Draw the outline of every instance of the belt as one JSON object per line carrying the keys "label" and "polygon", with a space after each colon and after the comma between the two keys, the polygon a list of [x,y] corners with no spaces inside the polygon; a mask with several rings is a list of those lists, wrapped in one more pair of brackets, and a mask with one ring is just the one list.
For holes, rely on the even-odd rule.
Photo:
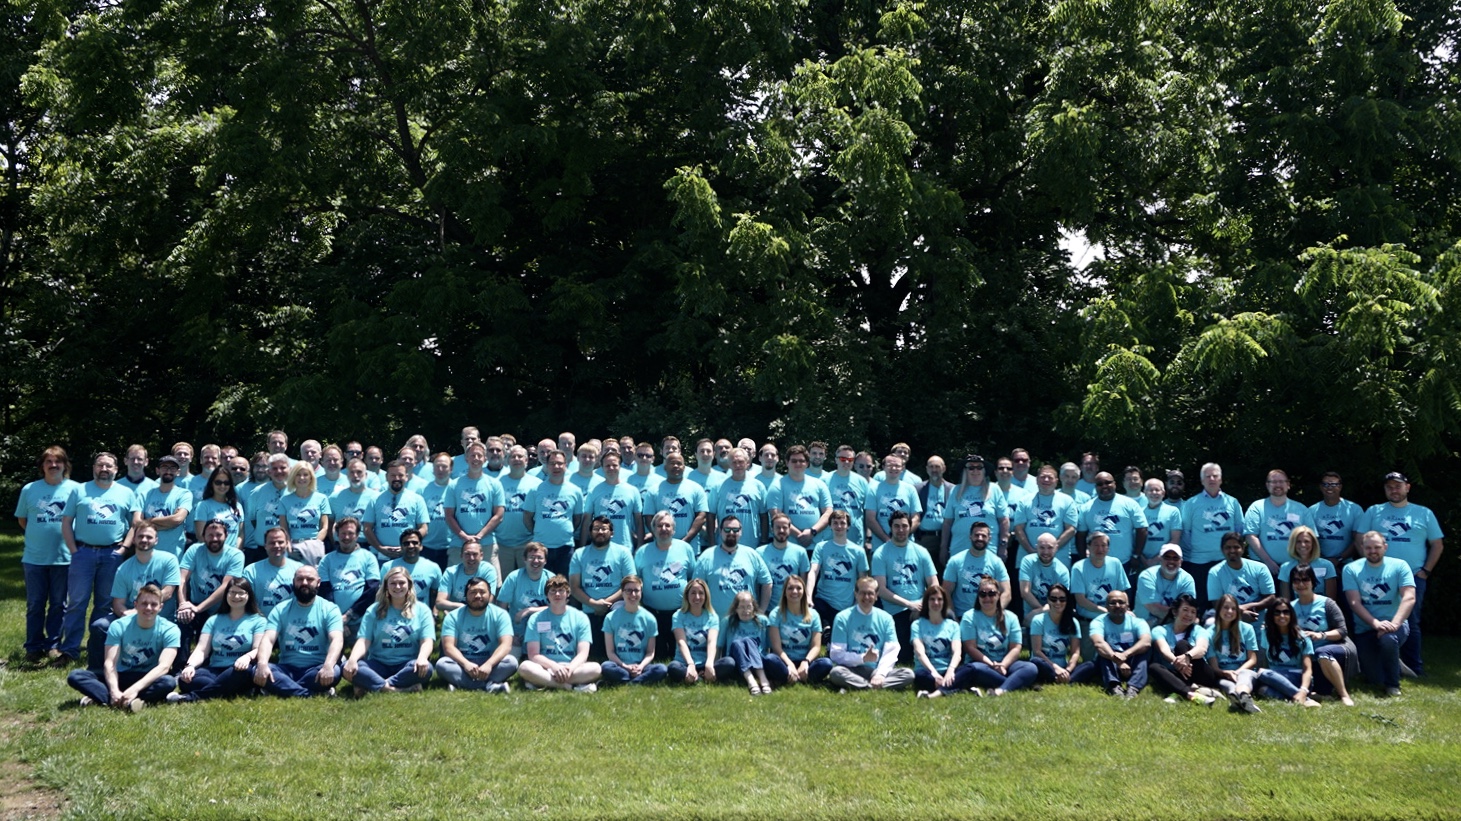
{"label": "belt", "polygon": [[118,547],[121,543],[114,543],[106,545],[96,545],[79,542],[77,542],[78,547],[83,547],[101,550],[113,550]]}

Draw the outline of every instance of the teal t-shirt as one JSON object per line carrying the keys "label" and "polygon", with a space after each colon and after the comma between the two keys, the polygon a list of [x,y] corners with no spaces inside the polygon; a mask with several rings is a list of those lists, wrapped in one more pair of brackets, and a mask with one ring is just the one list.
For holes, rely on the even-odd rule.
{"label": "teal t-shirt", "polygon": [[[695,666],[704,667],[710,648],[711,631],[718,631],[719,619],[714,612],[705,608],[698,617],[683,609],[675,612],[672,618],[672,629],[683,631],[685,641]],[[677,653],[676,658],[683,661]]]}
{"label": "teal t-shirt", "polygon": [[[114,598],[124,598],[126,609],[134,606],[138,592],[147,584],[154,584],[160,588],[179,585],[181,580],[178,559],[171,554],[154,550],[151,560],[144,564],[140,563],[136,556],[126,559],[116,570],[110,595]],[[165,602],[162,613],[166,617],[170,611],[175,613],[178,599],[174,596]]]}
{"label": "teal t-shirt", "polygon": [[1312,656],[1314,652],[1313,642],[1307,637],[1301,637],[1296,643],[1282,637],[1276,646],[1269,644],[1266,630],[1259,634],[1260,655],[1267,667],[1283,671],[1295,671],[1303,669],[1303,658]]}
{"label": "teal t-shirt", "polygon": [[291,597],[269,613],[267,629],[275,632],[280,664],[295,667],[306,667],[322,664],[325,660],[330,644],[330,633],[342,631],[341,611],[333,602],[317,598],[308,606],[301,606],[295,598]]}
{"label": "teal t-shirt", "polygon": [[758,598],[760,585],[769,585],[771,581],[770,573],[760,556],[755,550],[747,547],[738,547],[732,555],[719,546],[704,550],[696,563],[695,577],[705,580],[709,588],[711,604],[717,614],[728,613],[736,594],[740,592],[750,592],[754,600]]}
{"label": "teal t-shirt", "polygon": [[574,550],[570,565],[570,578],[577,575],[584,593],[593,599],[604,599],[618,591],[624,577],[634,574],[634,561],[629,549],[622,545],[611,542],[602,550],[591,545]]}
{"label": "teal t-shirt", "polygon": [[778,510],[787,515],[796,529],[805,530],[816,524],[824,511],[832,508],[832,500],[827,485],[821,480],[806,476],[800,483],[787,476],[780,476],[767,489],[766,510]]}
{"label": "teal t-shirt", "polygon": [[843,645],[850,652],[862,655],[872,649],[876,649],[881,653],[887,644],[898,641],[892,617],[885,611],[875,607],[867,614],[855,605],[842,611],[835,617],[831,640],[834,645]]}
{"label": "teal t-shirt", "polygon": [[[191,510],[193,506],[192,494],[185,488],[175,484],[169,491],[163,491],[160,486],[153,486],[144,493],[138,493],[138,502],[142,518],[158,518],[172,515],[180,510]],[[157,530],[156,550],[180,557],[186,545],[186,535],[188,531],[183,523],[174,528]]]}
{"label": "teal t-shirt", "polygon": [[180,570],[186,570],[189,574],[187,594],[191,603],[197,605],[215,592],[225,577],[243,578],[244,558],[241,551],[226,546],[215,555],[205,545],[199,542],[187,550],[180,564]]}
{"label": "teal t-shirt", "polygon": [[143,628],[138,622],[136,614],[129,614],[113,621],[108,629],[105,645],[119,647],[116,665],[117,672],[142,672],[150,670],[157,666],[162,650],[169,648],[181,648],[180,629],[168,619],[157,617],[152,628]]}
{"label": "teal t-shirt", "polygon": [[242,506],[231,507],[225,503],[208,498],[199,502],[194,512],[194,522],[206,524],[215,521],[222,523],[226,529],[225,546],[231,548],[240,548],[242,532],[244,522],[244,515]]}
{"label": "teal t-shirt", "polygon": [[488,582],[490,588],[495,595],[499,587],[497,574],[490,562],[484,560],[479,562],[475,571],[468,571],[463,564],[454,565],[446,570],[442,579],[440,589],[446,591],[449,602],[465,603],[466,586],[473,578],[481,578]]}
{"label": "teal t-shirt", "polygon": [[435,625],[429,608],[418,602],[411,608],[411,616],[407,617],[394,606],[388,607],[384,617],[378,615],[379,606],[370,607],[363,618],[358,635],[370,643],[366,658],[392,668],[399,668],[417,657],[421,642],[435,639]]}
{"label": "teal t-shirt", "polygon": [[808,608],[807,616],[803,617],[789,612],[783,613],[779,607],[772,610],[769,620],[770,627],[778,631],[783,652],[793,661],[801,661],[806,659],[811,647],[813,635],[821,633],[822,627],[820,616],[814,608]]}
{"label": "teal t-shirt", "polygon": [[1113,650],[1120,652],[1130,649],[1142,638],[1150,638],[1150,628],[1145,620],[1128,611],[1120,623],[1113,622],[1107,614],[1091,620],[1090,633],[1093,638],[1102,637]]}
{"label": "teal t-shirt", "polygon": [[[1108,595],[1113,591],[1129,589],[1130,585],[1121,563],[1108,555],[1102,566],[1097,567],[1092,559],[1084,559],[1077,562],[1071,571],[1071,594],[1084,594],[1093,605],[1103,606]],[[1078,607],[1077,613],[1088,619],[1095,619],[1103,614],[1099,611]]]}
{"label": "teal t-shirt", "polygon": [[318,568],[321,580],[331,584],[331,600],[344,612],[349,611],[358,601],[370,581],[379,582],[381,577],[379,563],[373,554],[358,544],[356,548],[348,553],[337,550],[326,554]]}
{"label": "teal t-shirt", "polygon": [[602,482],[591,491],[586,503],[586,514],[590,519],[602,516],[609,518],[613,526],[612,543],[633,550],[635,525],[642,513],[642,497],[639,491],[622,481],[613,484]]}
{"label": "teal t-shirt", "polygon": [[534,655],[533,645],[537,645],[537,652],[555,662],[564,663],[572,661],[578,651],[578,645],[592,641],[588,618],[579,610],[568,608],[561,614],[555,614],[550,610],[539,611],[527,620],[526,642],[528,656]]}
{"label": "teal t-shirt", "polygon": [[1054,558],[1048,565],[1042,564],[1038,554],[1030,553],[1021,558],[1018,571],[1020,582],[1030,582],[1031,592],[1041,604],[1045,604],[1051,586],[1058,584],[1070,589],[1070,571],[1058,558]]}
{"label": "teal t-shirt", "polygon": [[952,619],[946,618],[936,625],[926,618],[920,618],[912,625],[911,636],[913,641],[922,643],[926,655],[935,668],[944,673],[952,659],[953,648],[960,639],[960,624]]}
{"label": "teal t-shirt", "polygon": [[960,621],[960,637],[964,642],[972,641],[986,657],[1000,661],[1014,646],[1023,644],[1023,632],[1018,619],[1014,614],[1006,610],[1000,610],[996,617],[992,617],[977,609],[973,609],[964,614]]}
{"label": "teal t-shirt", "polygon": [[977,554],[970,550],[964,550],[951,558],[943,573],[943,580],[953,585],[950,603],[957,617],[975,608],[977,601],[977,590],[981,579],[987,577],[999,582],[1009,582],[1008,572],[1003,562],[995,552],[987,550]]}
{"label": "teal t-shirt", "polygon": [[480,664],[490,658],[500,643],[502,636],[514,634],[510,616],[500,607],[489,606],[480,614],[472,614],[466,606],[452,611],[444,618],[441,631],[442,640],[452,636],[459,652],[473,663]]}
{"label": "teal t-shirt", "polygon": [[286,522],[291,542],[295,542],[319,538],[319,533],[323,519],[330,514],[330,504],[327,497],[317,491],[306,498],[291,492],[280,499],[280,514]]}
{"label": "teal t-shirt", "polygon": [[950,532],[950,557],[970,549],[970,529],[975,522],[984,522],[990,527],[991,545],[999,537],[999,520],[1008,518],[1006,499],[996,484],[991,484],[984,486],[958,485],[949,498],[944,517]]}
{"label": "teal t-shirt", "polygon": [[805,581],[810,569],[810,557],[805,548],[798,544],[789,541],[784,548],[778,548],[773,542],[760,546],[757,551],[771,576],[772,589],[770,601],[774,605],[780,601],[782,590],[787,579],[792,575],[798,575]]}
{"label": "teal t-shirt", "polygon": [[684,587],[693,576],[695,563],[695,551],[685,542],[674,538],[666,549],[662,550],[653,542],[644,545],[639,548],[635,557],[635,570],[644,582],[643,604],[657,611],[672,611],[681,607]]}
{"label": "teal t-shirt", "polygon": [[869,572],[868,555],[860,543],[849,542],[839,545],[831,540],[816,544],[809,564],[817,568],[817,578],[814,596],[840,611],[852,606],[855,598],[855,585],[857,580]]}
{"label": "teal t-shirt", "polygon": [[429,610],[433,607],[444,576],[439,564],[420,556],[415,563],[409,563],[403,557],[391,561],[382,566],[380,571],[382,580],[395,568],[400,567],[407,570],[412,580],[418,602],[425,604]]}
{"label": "teal t-shirt", "polygon": [[1146,604],[1157,604],[1170,608],[1179,596],[1185,593],[1195,599],[1197,595],[1195,581],[1189,573],[1179,568],[1174,578],[1168,579],[1163,575],[1161,565],[1144,569],[1138,576],[1136,594],[1131,609],[1154,626],[1159,619],[1146,608]]}
{"label": "teal t-shirt", "polygon": [[[920,600],[924,592],[926,579],[937,577],[932,560],[925,548],[911,541],[900,547],[889,541],[875,551],[872,563],[871,576],[882,577],[886,580],[887,588],[895,594],[911,601]],[[880,605],[891,614],[896,614],[908,609],[900,604],[886,600],[880,599]]]}
{"label": "teal t-shirt", "polygon": [[495,602],[499,606],[507,610],[513,621],[515,635],[520,640],[524,639],[526,622],[517,615],[528,608],[546,606],[548,603],[546,595],[546,583],[552,575],[543,570],[537,579],[531,578],[526,568],[520,568],[509,573],[502,585]]}
{"label": "teal t-shirt", "polygon": [[271,613],[274,607],[284,601],[293,598],[292,585],[294,574],[302,564],[286,557],[281,566],[275,567],[267,559],[259,561],[247,566],[243,572],[243,577],[249,581],[254,591],[261,612],[267,616]]}
{"label": "teal t-shirt", "polygon": [[[1343,571],[1343,590],[1348,591],[1358,591],[1360,603],[1376,620],[1390,620],[1396,615],[1403,595],[1403,588],[1415,586],[1413,574],[1407,562],[1386,555],[1378,567],[1371,566],[1367,560],[1357,560],[1346,565]],[[1354,618],[1356,633],[1372,632],[1374,628],[1359,618]]]}
{"label": "teal t-shirt", "polygon": [[62,515],[73,517],[72,526],[75,540],[86,545],[104,546],[118,544],[125,538],[131,526],[133,515],[139,508],[137,495],[120,482],[115,482],[104,491],[94,482],[74,485]]}
{"label": "teal t-shirt", "polygon": [[211,670],[222,670],[231,667],[242,656],[252,650],[256,636],[263,633],[267,626],[266,620],[259,614],[247,614],[236,620],[225,612],[208,617],[201,634],[210,636],[210,653],[207,665]]}
{"label": "teal t-shirt", "polygon": [[1207,658],[1216,659],[1220,669],[1230,671],[1238,669],[1246,661],[1248,652],[1258,650],[1257,640],[1252,626],[1244,622],[1238,622],[1240,640],[1237,646],[1232,645],[1229,630],[1219,629],[1214,625],[1209,634],[1210,643]]}
{"label": "teal t-shirt", "polygon": [[62,539],[61,522],[67,503],[79,484],[69,479],[64,479],[56,485],[51,485],[42,480],[33,481],[24,486],[16,504],[15,518],[26,520],[22,563],[36,565],[69,565],[70,553]]}
{"label": "teal t-shirt", "polygon": [[1040,637],[1040,648],[1043,653],[1052,663],[1063,667],[1067,667],[1071,646],[1077,646],[1083,635],[1081,624],[1077,619],[1073,621],[1074,632],[1062,632],[1057,622],[1047,613],[1039,613],[1030,622],[1030,632],[1033,647],[1034,637]]}
{"label": "teal t-shirt", "polygon": [[650,642],[658,637],[656,618],[643,607],[632,613],[623,607],[617,607],[605,618],[604,633],[608,635],[617,656],[624,664],[635,664],[648,660]]}

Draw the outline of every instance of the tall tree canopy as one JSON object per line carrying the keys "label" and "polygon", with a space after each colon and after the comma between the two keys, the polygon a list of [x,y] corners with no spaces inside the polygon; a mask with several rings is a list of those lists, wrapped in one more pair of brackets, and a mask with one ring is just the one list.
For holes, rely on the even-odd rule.
{"label": "tall tree canopy", "polygon": [[[1048,458],[1094,446],[1137,465],[1192,464],[1213,452],[1250,467],[1428,468],[1457,447],[1461,300],[1461,107],[1456,4],[1434,0],[1283,0],[1258,6],[1226,0],[997,0],[987,3],[743,0],[705,2],[318,0],[19,0],[5,6],[0,112],[5,473],[20,476],[43,444],[64,441],[80,452],[185,433],[247,443],[269,428],[393,441],[418,428],[443,439],[464,423],[533,435],[551,431],[729,433],[886,445],[895,436],[923,449],[1027,447]],[[1061,237],[1076,235],[1104,251],[1091,267],[1073,266]]]}

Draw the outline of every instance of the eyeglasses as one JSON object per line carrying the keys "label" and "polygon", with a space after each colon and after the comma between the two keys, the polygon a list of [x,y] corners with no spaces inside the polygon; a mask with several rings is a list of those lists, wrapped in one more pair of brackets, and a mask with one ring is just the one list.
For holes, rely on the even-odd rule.
{"label": "eyeglasses", "polygon": [[636,458],[642,460],[649,460],[653,459],[653,454],[638,453],[640,454],[636,454]]}
{"label": "eyeglasses", "polygon": [[722,528],[722,532],[730,534],[738,534],[742,532],[742,528],[736,527],[725,527],[727,528]]}
{"label": "eyeglasses", "polygon": [[218,487],[220,486],[225,487],[230,485],[231,483],[225,480],[213,480],[211,483],[212,486]]}
{"label": "eyeglasses", "polygon": [[402,547],[411,546],[419,546],[423,543],[416,541],[404,541],[401,545]]}
{"label": "eyeglasses", "polygon": [[1326,489],[1331,489],[1338,488],[1342,487],[1342,483],[1338,482],[1321,482],[1320,487]]}
{"label": "eyeglasses", "polygon": [[979,598],[995,598],[999,595],[998,591],[981,591],[977,594]]}
{"label": "eyeglasses", "polygon": [[1063,603],[1067,601],[1067,597],[1063,596],[1047,596],[1047,602],[1056,602]]}
{"label": "eyeglasses", "polygon": [[847,457],[837,456],[836,461],[840,463],[849,463],[854,461],[854,457]]}
{"label": "eyeglasses", "polygon": [[1002,472],[1012,472],[1013,468],[1012,466],[1002,465],[996,467],[996,470]]}

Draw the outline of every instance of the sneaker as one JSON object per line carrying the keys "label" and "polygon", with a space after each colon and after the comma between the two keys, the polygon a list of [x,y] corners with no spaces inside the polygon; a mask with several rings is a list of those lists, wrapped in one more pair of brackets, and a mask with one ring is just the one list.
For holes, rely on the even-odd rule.
{"label": "sneaker", "polygon": [[328,690],[326,694],[328,698],[337,698],[337,692],[336,688],[332,686]]}
{"label": "sneaker", "polygon": [[522,686],[528,691],[536,691],[540,689],[539,687],[529,682],[524,681]]}
{"label": "sneaker", "polygon": [[591,682],[584,684],[576,685],[572,686],[575,691],[583,693],[596,693],[598,689],[596,683]]}
{"label": "sneaker", "polygon": [[48,659],[52,661],[59,659],[62,654],[59,650],[55,648],[51,648],[46,654]]}
{"label": "sneaker", "polygon": [[[456,689],[454,685],[448,683],[446,688],[448,692],[455,692]],[[491,686],[490,684],[487,691],[491,692]]]}
{"label": "sneaker", "polygon": [[1385,695],[1388,697],[1397,697],[1401,695],[1401,689],[1398,687],[1387,687],[1385,690]]}
{"label": "sneaker", "polygon": [[1183,700],[1174,694],[1170,695],[1163,699],[1163,702],[1169,704],[1178,704]]}
{"label": "sneaker", "polygon": [[976,687],[972,687],[968,690],[971,694],[977,697],[985,697],[985,692],[980,688]]}
{"label": "sneaker", "polygon": [[1127,686],[1124,691],[1123,696],[1124,700],[1133,700],[1137,698],[1140,692],[1138,689]]}
{"label": "sneaker", "polygon": [[921,691],[916,692],[916,698],[923,698],[925,699],[930,697],[929,691]]}
{"label": "sneaker", "polygon": [[1312,698],[1309,698],[1304,701],[1302,706],[1306,708],[1316,708],[1321,706],[1319,702]]}
{"label": "sneaker", "polygon": [[127,708],[133,713],[139,713],[148,707],[148,703],[139,698],[133,698]]}
{"label": "sneaker", "polygon": [[97,702],[89,696],[81,696],[78,703],[79,707],[87,707],[96,705]]}
{"label": "sneaker", "polygon": [[38,651],[27,652],[25,659],[28,664],[37,664],[48,658],[45,653]]}
{"label": "sneaker", "polygon": [[166,695],[165,699],[167,703],[179,703],[185,701],[186,697],[182,694],[177,692],[171,692]]}
{"label": "sneaker", "polygon": [[1251,694],[1243,693],[1240,697],[1240,704],[1242,709],[1245,713],[1252,714],[1262,713],[1260,709],[1253,700]]}
{"label": "sneaker", "polygon": [[51,661],[52,666],[58,668],[71,667],[78,663],[78,659],[63,652],[59,652]]}
{"label": "sneaker", "polygon": [[1216,702],[1216,699],[1194,691],[1194,698],[1189,699],[1194,703],[1209,707],[1213,706]]}

